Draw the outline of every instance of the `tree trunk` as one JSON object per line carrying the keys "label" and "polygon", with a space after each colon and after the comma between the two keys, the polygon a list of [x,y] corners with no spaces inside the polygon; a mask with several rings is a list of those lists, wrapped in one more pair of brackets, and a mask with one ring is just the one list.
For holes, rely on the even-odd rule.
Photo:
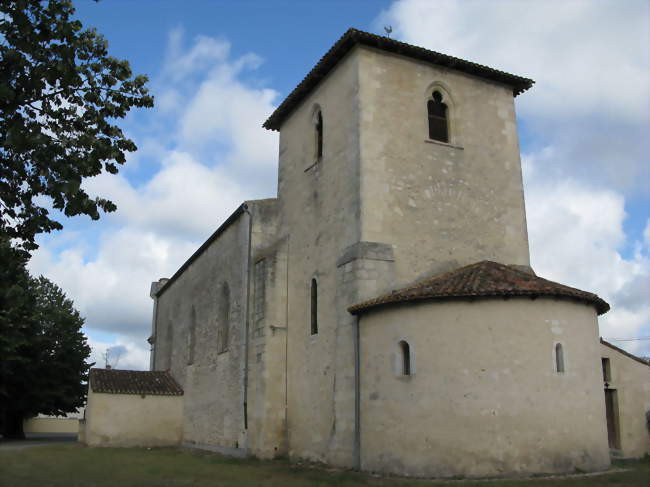
{"label": "tree trunk", "polygon": [[23,422],[24,416],[22,413],[9,411],[6,414],[4,424],[3,423],[4,429],[2,433],[5,439],[24,439],[25,437],[23,426]]}

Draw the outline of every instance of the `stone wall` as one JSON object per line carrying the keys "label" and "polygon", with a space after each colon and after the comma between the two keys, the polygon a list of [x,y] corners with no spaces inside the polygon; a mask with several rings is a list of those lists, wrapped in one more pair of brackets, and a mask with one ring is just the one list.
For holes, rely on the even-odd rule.
{"label": "stone wall", "polygon": [[45,433],[64,433],[77,434],[79,431],[79,418],[53,417],[37,417],[25,420],[23,426],[24,432],[28,434],[32,433],[36,433],[40,434]]}
{"label": "stone wall", "polygon": [[[168,369],[185,392],[183,399],[184,405],[183,442],[190,445],[211,445],[233,450],[245,445],[244,402],[244,357],[246,316],[249,216],[245,211],[225,228],[220,234],[175,280],[167,285],[157,299],[156,371]],[[190,328],[194,329],[194,358],[190,359]],[[224,321],[225,313],[228,313],[227,332]],[[227,285],[229,300],[223,299]]]}
{"label": "stone wall", "polygon": [[257,203],[252,207],[253,217],[251,259],[251,275],[247,386],[249,451],[260,458],[269,458],[287,455],[286,428],[286,395],[287,264],[286,241],[277,239],[278,212],[276,199]]}
{"label": "stone wall", "polygon": [[640,457],[650,453],[650,366],[630,357],[623,352],[602,343],[600,349],[601,357],[609,359],[609,365],[610,377],[606,387],[616,392],[615,412],[618,432],[619,448],[613,452],[616,456],[631,457]]}
{"label": "stone wall", "polygon": [[[289,455],[294,458],[304,458],[344,466],[352,466],[354,427],[354,356],[351,317],[345,309],[355,298],[354,286],[350,286],[351,293],[342,293],[337,262],[345,249],[359,241],[359,209],[358,62],[355,49],[345,57],[293,112],[281,127],[278,192],[281,221],[279,236],[285,239],[288,258],[287,265],[287,327],[287,428]],[[310,295],[312,278],[318,282],[318,334],[311,335]],[[323,156],[319,162],[316,158],[315,114],[319,107],[322,111],[323,125]]]}
{"label": "stone wall", "polygon": [[[267,347],[264,328],[259,327],[258,311],[265,310],[267,297],[278,303],[272,289],[260,300],[254,301],[254,284],[249,281],[252,257],[276,240],[276,199],[245,202],[245,211],[238,211],[198,255],[193,257],[188,267],[158,295],[155,307],[156,318],[155,365],[157,370],[169,369],[184,390],[184,412],[183,441],[185,445],[203,447],[228,453],[241,454],[251,451],[261,456],[272,456],[283,449],[284,420],[284,394],[259,393],[259,389],[265,390],[267,381],[271,380],[273,392],[284,389],[284,381],[277,378],[275,373],[259,367]],[[266,427],[265,420],[273,425],[270,432],[261,433]],[[284,348],[282,344],[282,355],[274,359],[284,362]],[[284,374],[285,366],[277,367],[280,375]],[[259,272],[262,267],[258,266],[252,272]],[[249,430],[255,431],[249,440]],[[227,314],[227,332],[224,326]],[[249,427],[250,418],[254,423]]]}
{"label": "stone wall", "polygon": [[[411,476],[464,477],[504,476],[545,472],[569,472],[579,469],[587,471],[603,469],[609,465],[600,362],[595,309],[587,305],[544,298],[513,298],[472,301],[428,302],[392,306],[361,316],[360,323],[361,388],[361,456],[363,469]],[[400,340],[410,345],[411,375],[403,375]],[[563,345],[565,372],[557,373],[554,352],[557,342]]]}
{"label": "stone wall", "polygon": [[[287,425],[289,455],[344,466],[354,466],[354,318],[345,310],[351,305],[419,277],[487,258],[510,264],[529,265],[522,182],[512,91],[508,87],[364,47],[355,47],[294,110],[281,126],[278,192],[280,217],[279,236],[286,240],[287,268]],[[453,99],[451,145],[426,142],[426,99],[433,86],[444,86]],[[318,286],[318,335],[310,334],[310,283],[315,278]],[[315,115],[320,109],[323,117],[323,158],[315,159]]]}
{"label": "stone wall", "polygon": [[126,447],[158,447],[179,445],[182,437],[183,396],[172,396],[96,393],[90,387],[86,407],[86,417],[79,440],[89,446]]}
{"label": "stone wall", "polygon": [[[513,93],[511,88],[448,69],[378,50],[365,47],[358,50],[359,78],[361,188],[361,240],[386,243],[394,246],[397,283],[385,283],[395,286],[482,260],[491,260],[507,264],[529,265],[529,255],[520,160]],[[434,90],[441,92],[448,109],[450,143],[428,140],[427,102]]]}

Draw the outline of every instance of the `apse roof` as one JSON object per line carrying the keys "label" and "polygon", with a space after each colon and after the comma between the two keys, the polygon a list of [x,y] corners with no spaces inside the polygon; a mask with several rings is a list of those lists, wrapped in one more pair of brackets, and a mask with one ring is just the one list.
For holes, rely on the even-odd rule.
{"label": "apse roof", "polygon": [[593,305],[599,314],[605,314],[610,308],[609,304],[595,294],[583,291],[538,277],[533,273],[525,272],[510,266],[490,261],[483,261],[425,279],[407,287],[395,290],[390,293],[349,307],[348,311],[353,314],[359,314],[374,308],[395,303],[409,302],[425,300],[474,299],[493,297],[513,297],[522,296],[531,298],[546,297],[571,299]]}
{"label": "apse roof", "polygon": [[534,80],[515,75],[479,64],[402,42],[389,38],[350,28],[343,35],[320,60],[263,124],[264,128],[271,130],[279,130],[281,125],[294,109],[320,82],[338,63],[355,45],[364,45],[462,72],[507,85],[512,87],[514,96],[521,94],[534,84]]}
{"label": "apse roof", "polygon": [[90,370],[90,386],[94,392],[103,393],[126,394],[169,395],[183,395],[183,391],[168,371],[142,371],[94,368]]}

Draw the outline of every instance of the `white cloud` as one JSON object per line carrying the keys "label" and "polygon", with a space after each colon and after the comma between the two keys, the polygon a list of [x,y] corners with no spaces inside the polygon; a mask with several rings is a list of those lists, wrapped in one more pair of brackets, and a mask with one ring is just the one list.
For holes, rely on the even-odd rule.
{"label": "white cloud", "polygon": [[501,0],[497,1],[467,0],[461,2],[454,0],[403,0],[395,2],[379,21],[393,24],[396,36],[411,43],[536,79],[535,96],[526,96],[521,105],[536,114],[555,118],[559,115],[589,114],[594,106],[598,106],[604,116],[639,120],[648,118],[648,103],[642,104],[638,100],[650,100],[648,77],[650,34],[650,4],[645,0],[605,0],[597,2],[589,0],[549,0],[543,1]]}
{"label": "white cloud", "polygon": [[179,82],[187,78],[196,72],[227,62],[230,51],[230,43],[225,40],[221,40],[206,36],[197,36],[192,46],[189,50],[184,50],[184,32],[182,28],[177,28],[170,31],[169,35],[165,65],[163,69],[163,75],[170,78],[174,81]]}
{"label": "white cloud", "polygon": [[205,238],[248,196],[241,182],[231,179],[227,169],[222,166],[212,168],[202,164],[187,153],[175,151],[165,153],[160,171],[145,183],[140,186],[133,186],[125,177],[105,174],[86,181],[83,187],[91,194],[100,194],[114,201],[118,207],[118,211],[113,217],[121,223],[136,227],[141,231],[152,231],[160,234],[181,235],[191,239]]}
{"label": "white cloud", "polygon": [[[550,149],[530,153],[526,164],[527,202],[533,265],[540,275],[601,294],[615,306],[602,321],[603,335],[624,338],[649,327],[648,309],[635,293],[647,282],[650,221],[635,256],[626,259],[619,252],[627,237],[623,231],[625,196],[620,189],[642,181],[647,142],[634,139],[645,127],[643,107],[648,105],[647,54],[638,38],[648,34],[643,13],[629,14],[632,9],[646,8],[634,2],[613,8],[611,3],[561,2],[547,10],[548,2],[430,2],[400,1],[383,17],[404,40],[536,78],[538,84],[520,99],[526,121],[548,134],[546,144]],[[87,319],[87,328],[117,334],[113,343],[92,340],[94,358],[109,346],[126,346],[119,368],[146,368],[152,303],[148,295],[150,281],[171,275],[242,200],[274,194],[276,177],[277,134],[264,131],[260,125],[272,110],[276,92],[246,81],[262,62],[253,53],[232,60],[228,41],[202,36],[186,47],[181,29],[171,32],[165,66],[155,83],[157,107],[149,113],[147,125],[132,129],[130,135],[141,148],[118,176],[101,176],[85,183],[88,192],[115,200],[119,212],[103,219],[97,245],[88,234],[66,230],[49,239],[33,257],[30,268],[60,284]],[[617,188],[609,189],[600,182],[621,180]],[[132,177],[144,168],[155,172],[146,177]],[[604,119],[596,132],[589,123]],[[641,350],[642,343],[630,345],[630,350]],[[585,179],[577,178],[578,168],[583,169]]]}
{"label": "white cloud", "polygon": [[105,353],[109,352],[108,363],[112,368],[131,370],[148,370],[149,366],[149,351],[147,347],[135,343],[118,336],[117,342],[107,342],[90,338],[87,342],[91,348],[91,354],[88,363],[94,363],[96,368],[104,368],[106,364]]}
{"label": "white cloud", "polygon": [[[649,195],[650,167],[647,163],[650,141],[650,6],[646,0],[615,1],[561,0],[436,1],[398,0],[377,18],[377,27],[389,24],[394,28],[393,37],[431,49],[535,79],[536,83],[531,90],[516,99],[524,145],[529,154],[524,158],[524,174],[532,266],[541,276],[597,293],[612,304],[612,310],[601,319],[601,330],[604,337],[623,338],[650,334],[650,303],[649,223],[646,227],[644,242],[632,242],[624,230],[626,200],[632,196]],[[619,342],[629,350],[650,355],[650,342]],[[636,247],[634,255],[625,255],[622,249]]]}
{"label": "white cloud", "polygon": [[248,61],[238,66],[221,66],[210,73],[208,78],[202,83],[182,119],[180,124],[181,136],[185,144],[203,144],[215,141],[227,141],[232,151],[231,157],[239,163],[248,166],[261,164],[274,166],[276,162],[277,144],[277,137],[275,133],[261,130],[261,125],[272,110],[272,101],[277,94],[271,90],[252,90],[236,81],[239,71],[248,65]]}
{"label": "white cloud", "polygon": [[[626,216],[623,195],[611,190],[591,187],[584,183],[569,179],[560,181],[547,177],[541,169],[549,150],[539,159],[532,155],[524,157],[523,163],[526,186],[526,203],[532,265],[536,272],[543,277],[598,294],[612,305],[612,309],[600,319],[601,335],[607,338],[628,338],[650,335],[650,303],[646,300],[650,293],[650,255],[639,249],[633,256],[626,258],[620,253],[626,238],[622,225]],[[616,342],[633,352],[650,355],[650,348],[643,342]]]}
{"label": "white cloud", "polygon": [[148,124],[132,127],[130,135],[141,148],[119,175],[103,175],[84,181],[84,188],[91,194],[109,198],[117,204],[119,210],[86,227],[87,232],[66,230],[48,237],[29,263],[32,274],[43,274],[61,286],[86,319],[86,328],[91,336],[98,331],[102,337],[117,337],[112,342],[92,339],[93,361],[104,366],[100,355],[109,347],[126,347],[118,365],[122,368],[147,368],[149,351],[145,341],[150,332],[152,307],[149,291],[150,282],[162,277],[170,277],[180,266],[243,200],[275,194],[277,147],[277,134],[264,131],[260,125],[273,109],[274,91],[246,85],[242,76],[251,74],[261,61],[253,54],[230,60],[230,45],[225,41],[201,36],[184,49],[182,31],[176,30],[171,33],[166,65],[155,84],[163,94],[163,103],[149,113]]}
{"label": "white cloud", "polygon": [[97,254],[88,261],[83,245],[67,247],[63,252],[55,255],[44,246],[35,253],[29,264],[30,271],[34,274],[42,274],[56,282],[74,302],[76,307],[86,319],[86,326],[92,329],[113,332],[145,339],[150,326],[152,303],[149,297],[149,286],[152,281],[164,276],[169,276],[196,248],[197,242],[161,237],[151,232],[143,232],[131,227],[127,227],[101,235],[101,242]]}
{"label": "white cloud", "polygon": [[558,153],[547,169],[561,176],[569,175],[626,191],[633,190],[647,195],[650,191],[650,166],[646,163],[650,145],[650,78],[650,4],[644,0],[617,1],[561,0],[534,1],[528,0],[463,1],[441,0],[435,2],[415,0],[398,0],[378,18],[378,24],[393,24],[395,37],[422,46],[534,79],[536,83],[531,90],[517,98],[517,109],[529,134],[544,145],[552,145]]}

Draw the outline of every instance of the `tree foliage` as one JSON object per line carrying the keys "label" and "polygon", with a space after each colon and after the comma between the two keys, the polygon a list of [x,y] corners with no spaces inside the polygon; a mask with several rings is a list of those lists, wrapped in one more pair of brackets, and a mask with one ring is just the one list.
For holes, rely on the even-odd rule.
{"label": "tree foliage", "polygon": [[112,202],[100,197],[92,198],[82,188],[82,179],[106,172],[114,174],[125,161],[125,153],[137,150],[134,142],[126,137],[114,121],[125,117],[132,107],[153,107],[153,97],[148,94],[146,76],[134,76],[127,61],[108,56],[107,41],[93,29],[84,29],[79,21],[72,18],[75,11],[70,0],[0,0],[0,232],[19,242],[19,246],[28,251],[36,249],[35,234],[63,228],[59,222],[51,218],[48,209],[49,205],[69,216],[84,214],[98,220],[100,210],[108,212],[117,209]]}
{"label": "tree foliage", "polygon": [[85,387],[89,366],[86,361],[90,354],[90,349],[81,330],[84,320],[60,288],[44,277],[31,278],[26,269],[24,254],[11,247],[6,239],[0,239],[0,260],[5,264],[0,269],[0,424],[3,436],[22,437],[22,419],[38,414],[59,415],[74,411],[83,405],[85,400]]}

